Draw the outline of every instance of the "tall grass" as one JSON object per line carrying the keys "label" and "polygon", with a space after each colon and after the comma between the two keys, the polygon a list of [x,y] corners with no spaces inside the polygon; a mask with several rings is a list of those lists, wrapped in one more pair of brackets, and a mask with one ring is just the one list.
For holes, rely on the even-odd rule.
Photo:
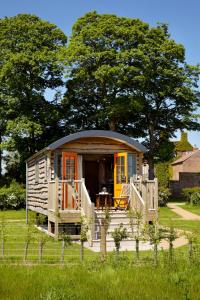
{"label": "tall grass", "polygon": [[57,267],[41,266],[33,267],[11,266],[0,266],[0,291],[1,299],[7,300],[40,299],[54,300],[83,299],[93,300],[100,299],[118,300],[133,299],[179,299],[199,299],[200,291],[199,279],[200,281],[199,264],[189,264],[181,260],[170,265],[164,262],[156,268],[151,265],[134,265],[121,262],[118,266],[111,264],[101,264],[97,260],[86,265],[70,267]]}

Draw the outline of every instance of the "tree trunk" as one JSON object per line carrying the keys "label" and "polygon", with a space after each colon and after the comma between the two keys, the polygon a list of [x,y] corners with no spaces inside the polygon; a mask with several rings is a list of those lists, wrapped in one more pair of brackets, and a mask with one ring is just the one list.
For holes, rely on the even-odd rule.
{"label": "tree trunk", "polygon": [[116,247],[116,260],[117,264],[119,260],[119,248],[121,247],[117,246]]}
{"label": "tree trunk", "polygon": [[109,125],[109,129],[113,131],[117,130],[116,129],[116,121],[114,120],[110,120]]}
{"label": "tree trunk", "polygon": [[26,263],[28,252],[29,242],[26,242],[25,247],[24,256],[24,260]]}
{"label": "tree trunk", "polygon": [[137,239],[135,240],[136,244],[136,259],[139,260],[139,239]]}
{"label": "tree trunk", "polygon": [[62,246],[61,255],[61,262],[63,265],[64,261],[64,254],[65,246],[65,242],[63,238],[62,242]]}
{"label": "tree trunk", "polygon": [[173,255],[173,243],[170,239],[169,244],[169,257],[170,261],[172,261]]}
{"label": "tree trunk", "polygon": [[193,241],[189,240],[188,247],[189,247],[188,252],[189,256],[189,260],[193,259],[192,258],[193,246],[192,248],[193,244],[192,246],[192,242]]}
{"label": "tree trunk", "polygon": [[154,265],[156,266],[158,262],[158,246],[156,242],[154,244]]}
{"label": "tree trunk", "polygon": [[148,156],[149,172],[149,179],[152,180],[153,180],[155,176],[154,175],[154,164],[155,150],[155,146],[156,142],[155,139],[154,126],[152,122],[150,122],[149,127],[149,131],[148,129],[149,135],[149,151]]}
{"label": "tree trunk", "polygon": [[106,224],[107,226],[106,221],[107,220],[103,219],[101,221],[101,235],[100,246],[101,256],[101,260],[104,261],[106,256]]}
{"label": "tree trunk", "polygon": [[81,240],[81,244],[80,253],[81,262],[83,262],[84,258],[84,242],[85,241]]}
{"label": "tree trunk", "polygon": [[155,178],[154,169],[154,160],[152,156],[151,155],[150,153],[149,156],[148,160],[149,168],[149,179],[152,180]]}

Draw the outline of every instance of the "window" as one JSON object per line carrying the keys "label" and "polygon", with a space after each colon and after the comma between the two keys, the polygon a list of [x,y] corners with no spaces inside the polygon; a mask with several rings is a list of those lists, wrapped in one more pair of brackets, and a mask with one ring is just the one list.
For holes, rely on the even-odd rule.
{"label": "window", "polygon": [[54,163],[54,179],[56,176],[56,174],[59,179],[63,178],[62,177],[62,154],[57,152],[56,154],[55,152]]}
{"label": "window", "polygon": [[130,180],[130,178],[136,174],[136,162],[135,155],[130,153],[128,153],[128,180]]}
{"label": "window", "polygon": [[116,166],[117,180],[117,184],[124,183],[126,182],[125,169],[125,157],[123,156],[118,156],[116,159]]}
{"label": "window", "polygon": [[74,180],[75,178],[75,157],[71,156],[70,158],[70,156],[66,158],[66,171],[65,175],[66,173],[65,178],[67,180]]}

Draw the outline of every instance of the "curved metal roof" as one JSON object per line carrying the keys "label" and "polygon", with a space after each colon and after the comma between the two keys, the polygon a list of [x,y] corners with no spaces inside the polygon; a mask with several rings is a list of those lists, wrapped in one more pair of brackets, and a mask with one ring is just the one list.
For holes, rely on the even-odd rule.
{"label": "curved metal roof", "polygon": [[54,150],[59,147],[66,143],[68,143],[77,140],[81,138],[96,137],[101,137],[108,138],[122,142],[130,146],[130,147],[142,152],[146,152],[147,150],[144,146],[137,141],[132,138],[122,134],[113,131],[101,130],[88,130],[86,131],[81,131],[64,137],[58,140],[46,147],[46,150]]}

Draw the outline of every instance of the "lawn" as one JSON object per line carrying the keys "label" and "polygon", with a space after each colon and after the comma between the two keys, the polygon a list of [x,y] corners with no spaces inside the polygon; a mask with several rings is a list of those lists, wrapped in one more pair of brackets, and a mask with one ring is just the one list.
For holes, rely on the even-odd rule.
{"label": "lawn", "polygon": [[[60,264],[61,260],[62,247],[61,242],[47,236],[47,235],[40,231],[32,225],[29,228],[29,232],[26,224],[25,223],[25,211],[6,211],[1,213],[1,217],[5,217],[2,219],[0,217],[0,228],[5,227],[3,231],[5,236],[4,247],[4,256],[2,256],[2,250],[0,260],[12,263],[23,262],[25,255],[25,248],[27,240],[30,238],[30,243],[28,249],[28,254],[25,263],[28,264],[39,264],[39,242],[44,242],[42,257],[42,264]],[[183,220],[176,214],[166,207],[164,207],[159,210],[159,223],[165,226],[173,225],[176,228],[194,231],[200,228],[200,221],[187,221]],[[80,263],[80,245],[73,243],[65,248],[64,261],[65,265],[76,265]],[[99,254],[86,249],[85,250],[85,256],[84,261],[86,263],[99,258]],[[143,251],[140,255],[142,260],[148,259],[152,260],[152,255],[151,251]],[[122,255],[131,259],[136,256],[131,252],[124,252]],[[112,257],[112,252],[107,255]],[[4,220],[2,224],[1,220]]]}
{"label": "lawn", "polygon": [[156,268],[149,265],[128,265],[124,266],[119,264],[119,266],[105,265],[95,262],[91,263],[86,266],[64,267],[37,266],[33,267],[13,266],[0,266],[0,291],[1,299],[6,300],[31,300],[35,299],[62,300],[80,300],[84,299],[93,300],[105,299],[114,300],[128,300],[136,299],[140,300],[167,299],[187,299],[196,300],[200,294],[200,287],[199,283],[200,277],[199,268],[196,264],[189,265],[181,261],[177,264],[164,263]]}
{"label": "lawn", "polygon": [[[42,241],[44,244],[42,256],[43,263],[60,263],[61,257],[61,241],[58,241],[48,236],[44,233],[39,230],[33,225],[27,226],[25,222],[25,210],[18,211],[6,211],[0,212],[0,232],[3,226],[4,242],[4,257],[1,256],[0,260],[4,260],[12,262],[22,261],[24,259],[25,247],[27,240],[30,239],[30,243],[28,249],[27,261],[33,263],[37,263],[39,259],[39,243]],[[77,243],[73,243],[65,248],[65,255],[64,262],[73,264],[75,262],[80,262],[80,247]],[[85,249],[85,259],[89,260],[96,255],[96,254],[89,250]]]}
{"label": "lawn", "polygon": [[[160,207],[159,210],[159,221],[161,225],[168,226],[172,225],[173,226],[176,228],[184,230],[189,230],[193,231],[200,230],[200,221],[195,221],[185,220],[183,219],[178,215],[177,214],[167,207]],[[184,206],[180,206],[183,208],[184,208]]]}
{"label": "lawn", "polygon": [[23,208],[22,210],[14,210],[0,211],[0,219],[3,218],[6,220],[23,220],[25,221],[26,216],[26,212]]}
{"label": "lawn", "polygon": [[195,214],[200,215],[200,206],[197,206],[193,205],[193,206],[187,203],[183,205],[181,205],[181,208],[185,209]]}
{"label": "lawn", "polygon": [[[27,227],[25,223],[25,212],[21,211],[17,212],[12,212],[8,211],[1,214],[5,217],[5,253],[6,257],[1,261],[0,270],[0,299],[7,300],[39,299],[56,300],[79,300],[86,299],[90,300],[103,299],[107,300],[142,299],[197,299],[200,292],[199,279],[200,281],[199,264],[200,266],[199,252],[193,253],[193,260],[189,261],[187,247],[181,249],[177,249],[174,253],[173,260],[169,259],[168,251],[160,251],[158,257],[158,265],[154,267],[153,260],[153,253],[150,251],[144,251],[140,253],[140,259],[136,260],[134,252],[122,252],[118,258],[115,253],[109,253],[106,262],[102,263],[98,254],[85,249],[85,258],[83,263],[80,262],[80,248],[78,244],[73,244],[65,249],[65,265],[60,265],[61,246],[61,242],[48,237],[31,226],[31,230],[35,231],[34,236],[31,242],[27,261],[23,265],[24,248],[26,240],[27,231]],[[159,212],[160,222],[164,225],[168,225],[172,220],[176,226],[182,226],[184,221],[172,211],[167,208],[161,208]],[[38,245],[41,235],[45,241],[42,265],[38,263]],[[198,221],[195,226],[199,225]]]}

